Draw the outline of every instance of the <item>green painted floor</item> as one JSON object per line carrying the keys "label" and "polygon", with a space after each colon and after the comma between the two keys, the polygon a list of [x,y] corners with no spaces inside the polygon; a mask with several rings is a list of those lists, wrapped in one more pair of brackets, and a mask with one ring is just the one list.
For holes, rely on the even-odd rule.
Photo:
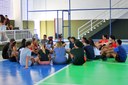
{"label": "green painted floor", "polygon": [[78,66],[70,65],[61,71],[50,77],[44,80],[37,84],[40,85],[128,85],[128,61],[125,63],[118,63],[113,60],[114,59],[109,59],[108,61],[104,62],[100,60],[87,62],[82,66]]}

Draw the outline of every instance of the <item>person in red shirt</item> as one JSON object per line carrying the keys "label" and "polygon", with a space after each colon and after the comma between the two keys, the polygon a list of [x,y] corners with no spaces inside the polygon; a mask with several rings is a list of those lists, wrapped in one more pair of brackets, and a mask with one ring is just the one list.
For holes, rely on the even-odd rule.
{"label": "person in red shirt", "polygon": [[108,39],[107,35],[102,35],[102,39],[98,41],[100,42],[99,43],[103,45],[104,44],[108,43]]}
{"label": "person in red shirt", "polygon": [[102,35],[102,39],[95,43],[95,46],[99,49],[100,49],[105,45],[108,43],[108,36],[106,35]]}
{"label": "person in red shirt", "polygon": [[105,57],[108,56],[106,57],[111,57],[112,52],[113,54],[113,49],[117,47],[117,44],[115,40],[115,36],[111,35],[109,38],[109,42],[105,45],[107,46],[104,46],[101,50],[101,55]]}
{"label": "person in red shirt", "polygon": [[115,36],[111,35],[109,38],[109,42],[110,48],[116,48],[117,46],[117,44],[115,40]]}

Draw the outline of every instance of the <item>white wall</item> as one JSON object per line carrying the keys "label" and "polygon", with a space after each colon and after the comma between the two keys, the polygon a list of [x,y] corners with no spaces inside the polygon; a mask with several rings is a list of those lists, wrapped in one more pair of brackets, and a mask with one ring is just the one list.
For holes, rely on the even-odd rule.
{"label": "white wall", "polygon": [[8,15],[8,18],[12,20],[15,20],[15,25],[16,27],[20,27],[21,30],[22,28],[22,16],[21,11],[22,13],[21,8],[21,1],[23,0],[0,0],[0,14],[7,15]]}
{"label": "white wall", "polygon": [[[68,6],[68,1],[70,0],[29,0],[29,10],[62,10],[70,8]],[[109,2],[111,0],[71,0],[71,8],[74,9],[86,9],[101,8],[108,8],[110,7]],[[89,10],[91,11],[83,11],[71,12],[71,18],[74,19],[92,19],[99,15],[100,14],[105,14],[100,17],[96,17],[99,19],[103,18],[107,18],[108,20],[109,16],[109,11],[99,10],[101,11],[95,11]],[[29,12],[29,19],[33,20],[37,19],[44,20],[48,19],[46,20],[55,20],[53,19],[57,17],[57,13],[55,12],[46,12],[48,13],[44,12]],[[112,0],[112,7],[120,7],[122,3],[123,4],[125,4],[123,3],[128,1],[126,0]],[[23,19],[26,19],[27,14],[26,11],[26,4],[23,4],[24,9],[23,14]],[[124,2],[116,5],[114,4],[120,1]],[[116,16],[116,19],[118,17],[120,16]],[[27,0],[22,0],[25,1]],[[113,16],[114,17],[115,19],[115,16]],[[60,16],[59,18],[61,18]]]}
{"label": "white wall", "polygon": [[13,0],[13,15],[15,22],[15,27],[20,27],[18,28],[23,29],[22,20],[22,13],[21,9],[22,11],[21,6],[21,1],[23,0]]}
{"label": "white wall", "polygon": [[10,19],[14,19],[13,15],[13,11],[12,7],[13,9],[13,4],[12,0],[0,0],[0,14],[4,15],[8,15],[9,20]]}
{"label": "white wall", "polygon": [[[28,19],[27,18],[27,0],[4,0],[0,0],[0,14],[4,14],[3,15],[7,14],[10,19],[15,19],[19,21],[20,19],[21,18],[24,20]],[[62,10],[70,8],[68,6],[68,1],[70,0],[28,0],[29,1],[29,5],[28,9],[31,10]],[[109,7],[109,1],[111,0],[71,0],[71,8],[74,9],[80,9],[89,8],[87,9],[94,8],[104,8]],[[92,11],[81,11],[73,12],[71,13],[72,19],[90,19],[94,18],[98,15],[102,13],[104,13],[104,11],[94,11],[90,10]],[[32,20],[38,19],[43,20],[47,20],[45,19],[51,20],[55,20],[53,19],[57,17],[57,12],[46,12],[48,13],[41,12],[43,13],[39,12],[37,14],[37,12],[35,13],[29,13],[29,17],[28,18]],[[128,3],[127,3],[128,1],[126,0],[112,0],[112,6],[117,7],[121,7],[124,3],[127,5],[123,7],[128,7]],[[21,15],[20,5],[20,1],[22,1],[22,13]],[[109,10],[108,13],[105,14],[108,19],[109,17]],[[116,5],[113,5],[118,2],[120,1],[123,2]],[[114,18],[118,18],[118,16],[113,15],[112,17]],[[18,26],[19,26],[19,24],[15,24]],[[100,17],[98,18],[102,18],[104,17]],[[127,10],[124,11],[127,12]],[[22,17],[20,17],[18,16],[22,16]],[[59,15],[61,14],[60,12]],[[59,18],[61,18],[60,16]]]}

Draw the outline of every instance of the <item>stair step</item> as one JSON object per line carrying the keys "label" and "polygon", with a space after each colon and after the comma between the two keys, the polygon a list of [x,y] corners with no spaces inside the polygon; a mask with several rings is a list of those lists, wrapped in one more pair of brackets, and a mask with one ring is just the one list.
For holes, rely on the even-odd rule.
{"label": "stair step", "polygon": [[102,25],[102,23],[99,24]]}
{"label": "stair step", "polygon": [[99,27],[99,25],[95,26],[98,27]]}

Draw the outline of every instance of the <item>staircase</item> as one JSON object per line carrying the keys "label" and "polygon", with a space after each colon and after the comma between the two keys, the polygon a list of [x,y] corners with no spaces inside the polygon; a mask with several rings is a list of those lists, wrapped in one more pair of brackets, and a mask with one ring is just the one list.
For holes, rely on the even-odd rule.
{"label": "staircase", "polygon": [[[87,22],[78,28],[78,39],[80,39],[80,37],[85,36],[87,37],[85,38],[88,38],[92,36],[98,32],[103,29],[107,26],[109,25],[109,18],[108,17],[109,11],[107,10],[98,15],[93,19]],[[111,11],[111,16],[114,18],[112,19],[116,18],[115,19],[119,18],[123,15],[127,13],[128,13],[126,10],[124,12],[123,9],[119,9],[121,10],[116,10],[112,11],[114,10]],[[124,8],[128,7],[128,1],[126,0],[121,0],[117,2],[113,5],[112,4],[112,8]],[[112,20],[113,23],[115,20]]]}

